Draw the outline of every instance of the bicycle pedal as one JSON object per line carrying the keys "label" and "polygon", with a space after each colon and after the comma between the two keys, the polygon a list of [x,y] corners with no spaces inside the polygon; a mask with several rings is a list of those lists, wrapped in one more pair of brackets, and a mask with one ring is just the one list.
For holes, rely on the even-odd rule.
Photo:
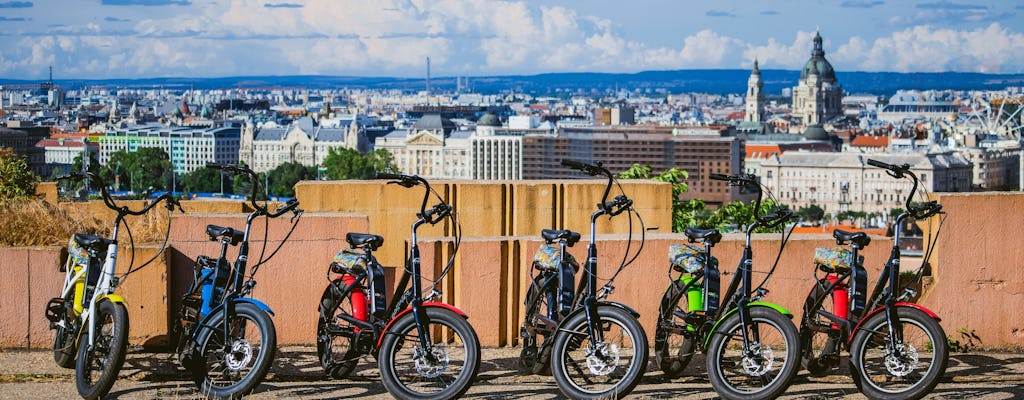
{"label": "bicycle pedal", "polygon": [[65,302],[63,298],[52,298],[47,305],[45,313],[46,318],[51,322],[51,329],[54,329],[54,324],[64,319],[66,313]]}

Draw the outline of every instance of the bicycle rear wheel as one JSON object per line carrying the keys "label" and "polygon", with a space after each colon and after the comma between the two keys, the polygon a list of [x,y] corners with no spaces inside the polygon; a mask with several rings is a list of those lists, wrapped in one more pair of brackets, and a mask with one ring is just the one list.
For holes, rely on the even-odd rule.
{"label": "bicycle rear wheel", "polygon": [[680,280],[675,280],[663,296],[654,338],[654,347],[655,363],[670,380],[682,376],[696,349],[696,338],[698,327],[691,326],[684,318],[689,315],[689,303],[688,298],[683,290],[685,283]]}
{"label": "bicycle rear wheel", "polygon": [[[356,343],[359,339],[360,329],[343,319],[339,318],[340,314],[351,317],[352,304],[350,296],[342,296],[335,283],[331,283],[325,290],[321,298],[318,321],[317,334],[317,345],[318,357],[324,370],[333,379],[343,379],[350,375],[358,363],[359,352],[356,348]],[[372,342],[372,332],[365,332],[365,340]]]}
{"label": "bicycle rear wheel", "polygon": [[[767,307],[752,307],[748,309],[750,322],[745,333],[739,312],[731,313],[712,334],[712,338],[707,351],[707,367],[710,381],[714,389],[724,398],[732,400],[771,399],[778,397],[789,387],[799,367],[799,341],[797,329],[789,319],[777,311]],[[743,337],[749,338],[749,343],[745,346]]]}
{"label": "bicycle rear wheel", "polygon": [[476,378],[480,362],[480,347],[477,335],[466,319],[450,310],[429,306],[425,311],[428,322],[426,329],[430,337],[429,348],[425,349],[421,346],[419,333],[413,311],[401,316],[385,334],[378,357],[383,384],[390,394],[398,399],[450,399],[458,397],[465,393]]}
{"label": "bicycle rear wheel", "polygon": [[821,315],[818,311],[823,311],[833,315],[837,315],[834,305],[834,291],[825,292],[825,288],[831,283],[826,279],[821,279],[811,290],[805,302],[801,324],[799,329],[802,357],[805,367],[812,376],[823,376],[836,367],[840,361],[840,353],[843,345],[839,328],[829,319]]}
{"label": "bicycle rear wheel", "polygon": [[276,332],[272,321],[267,313],[251,303],[239,303],[234,305],[235,313],[227,317],[227,336],[224,331],[224,321],[226,310],[219,311],[205,325],[198,328],[208,330],[199,339],[200,358],[193,365],[192,373],[195,380],[200,383],[200,390],[203,395],[219,399],[237,399],[249,393],[263,380],[269,369],[276,350]]}
{"label": "bicycle rear wheel", "polygon": [[902,329],[902,341],[897,341],[897,349],[892,347],[889,334],[889,324],[884,311],[877,313],[864,322],[855,334],[851,347],[850,365],[855,384],[867,397],[875,399],[919,399],[930,393],[944,373],[948,359],[948,349],[943,329],[932,317],[920,310],[908,307],[900,307],[896,309]]}
{"label": "bicycle rear wheel", "polygon": [[640,381],[646,368],[648,355],[647,339],[642,327],[633,315],[622,309],[611,305],[598,305],[597,312],[602,323],[598,326],[603,332],[603,341],[596,344],[589,335],[586,313],[580,312],[564,321],[554,339],[551,358],[552,374],[561,392],[567,397],[577,399],[618,398],[628,395]]}
{"label": "bicycle rear wheel", "polygon": [[[67,312],[61,312],[63,317],[59,320],[64,326],[51,324],[55,332],[52,348],[55,362],[62,368],[75,368],[77,355],[77,350],[76,346],[77,342],[76,337],[77,329],[74,327],[75,321],[67,316]],[[64,299],[63,305],[66,307],[72,302],[74,297],[73,293],[69,293]]]}
{"label": "bicycle rear wheel", "polygon": [[527,293],[525,302],[527,306],[522,329],[523,340],[519,363],[520,371],[524,373],[550,375],[550,337],[553,329],[546,326],[543,317],[551,315],[552,307],[558,307],[551,302],[553,293],[557,288],[557,281],[542,274],[535,277],[530,288]]}
{"label": "bicycle rear wheel", "polygon": [[102,300],[95,305],[95,339],[92,345],[88,344],[87,332],[83,332],[83,336],[79,346],[76,367],[76,384],[79,394],[85,399],[91,400],[103,397],[108,393],[116,379],[124,363],[126,350],[128,329],[128,315],[124,305],[106,300]]}

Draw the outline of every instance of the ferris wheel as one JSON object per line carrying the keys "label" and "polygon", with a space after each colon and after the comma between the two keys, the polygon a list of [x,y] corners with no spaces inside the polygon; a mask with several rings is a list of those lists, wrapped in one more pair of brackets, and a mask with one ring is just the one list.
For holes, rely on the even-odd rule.
{"label": "ferris wheel", "polygon": [[1024,97],[1010,97],[1003,93],[979,93],[970,98],[968,106],[969,110],[968,117],[969,124],[977,125],[976,133],[1001,136],[1020,140],[1024,135],[1024,101]]}

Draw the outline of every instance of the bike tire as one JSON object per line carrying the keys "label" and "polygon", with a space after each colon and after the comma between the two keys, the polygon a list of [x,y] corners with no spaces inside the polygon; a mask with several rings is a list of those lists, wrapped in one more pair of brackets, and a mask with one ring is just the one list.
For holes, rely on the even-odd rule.
{"label": "bike tire", "polygon": [[813,376],[819,377],[824,376],[839,365],[840,354],[843,344],[840,330],[828,319],[818,315],[818,311],[823,310],[836,316],[833,299],[834,292],[824,290],[831,283],[826,279],[820,279],[816,285],[812,288],[805,302],[799,330],[803,367]]}
{"label": "bike tire", "polygon": [[[748,309],[751,320],[760,335],[758,341],[751,346],[759,357],[748,357],[744,356],[742,326],[739,312],[734,312],[721,322],[718,328],[710,334],[712,338],[707,350],[707,369],[711,385],[721,397],[732,400],[773,399],[782,394],[792,382],[799,368],[799,338],[797,330],[791,320],[774,309],[766,307],[752,307]],[[780,360],[772,346],[780,342],[785,348],[782,354],[786,357]],[[775,368],[775,364],[781,361],[781,368]]]}
{"label": "bike tire", "polygon": [[[544,337],[538,341],[538,335],[534,333],[526,333],[527,336],[523,338],[523,348],[520,354],[519,365],[520,372],[527,374],[550,375],[550,338]],[[543,282],[549,278],[539,274],[533,281],[527,293],[525,302],[527,306],[524,321],[524,326],[535,326],[540,323],[538,316],[548,315],[552,305],[548,303],[548,293],[553,290],[557,290],[557,283],[552,279],[546,287]]]}
{"label": "bike tire", "polygon": [[[948,348],[944,331],[935,319],[921,310],[909,307],[898,307],[896,311],[903,328],[904,349],[910,348],[914,362],[910,370],[899,370],[894,373],[893,369],[906,366],[904,360],[893,361],[886,355],[888,346],[888,322],[885,311],[877,313],[866,320],[855,334],[851,345],[850,368],[855,383],[860,391],[869,398],[889,400],[902,399],[914,400],[922,398],[933,390],[944,373],[948,362]],[[917,367],[923,358],[929,361],[924,373],[917,373]],[[925,353],[930,350],[930,357],[922,357]],[[882,387],[890,384],[894,387]]]}
{"label": "bike tire", "polygon": [[691,327],[685,322],[676,317],[675,310],[686,312],[688,308],[688,300],[686,294],[683,290],[685,283],[676,279],[665,293],[662,299],[654,337],[654,360],[655,366],[662,370],[667,379],[674,379],[682,376],[696,349],[696,331],[690,335],[676,331],[676,329],[696,329],[700,327]]}
{"label": "bike tire", "polygon": [[341,296],[341,292],[333,282],[325,289],[320,301],[317,331],[317,346],[318,358],[326,374],[333,379],[345,379],[353,372],[359,360],[355,357],[355,348],[354,339],[357,334],[355,327],[336,316],[342,313],[348,314],[348,310],[352,310],[351,296]]}
{"label": "bike tire", "polygon": [[129,328],[127,311],[124,305],[120,303],[114,303],[108,300],[101,300],[95,306],[95,312],[91,318],[95,318],[95,339],[93,345],[88,344],[87,330],[83,332],[83,336],[79,343],[76,366],[76,386],[79,394],[83,399],[92,400],[101,398],[107,395],[112,387],[124,363],[127,347],[127,337]]}
{"label": "bike tire", "polygon": [[[72,328],[73,321],[65,315],[63,320],[64,326],[57,326],[55,329],[55,336],[52,344],[52,348],[54,355],[54,361],[62,368],[72,369],[76,367],[76,363],[78,350],[76,346],[77,344],[77,330]],[[65,298],[65,304],[69,304],[73,299],[73,293],[69,293]]]}
{"label": "bike tire", "polygon": [[[234,305],[235,313],[228,321],[232,352],[222,354],[222,348],[226,341],[223,337],[223,322],[226,310],[219,311],[202,326],[196,328],[205,330],[200,337],[197,346],[199,350],[199,358],[193,362],[191,371],[195,382],[199,383],[201,394],[210,398],[221,399],[239,399],[253,391],[262,381],[268,372],[276,351],[276,331],[272,320],[268,314],[254,304],[242,302]],[[259,334],[257,342],[241,335],[248,335],[250,331]],[[242,378],[235,379],[238,373],[249,366]],[[256,329],[249,329],[248,324],[254,325]]]}
{"label": "bike tire", "polygon": [[[618,307],[610,305],[597,305],[597,313],[602,322],[601,327],[604,332],[605,343],[596,345],[605,349],[611,348],[611,351],[600,356],[587,356],[587,348],[593,345],[588,334],[586,313],[580,311],[561,323],[554,339],[551,352],[551,362],[552,374],[559,389],[566,397],[578,399],[620,398],[629,394],[641,380],[648,362],[648,345],[645,332],[640,324],[632,314]],[[588,383],[594,383],[596,387],[583,387],[576,378]],[[627,359],[625,363],[619,364],[625,352]],[[575,359],[583,360],[583,365],[578,364]],[[607,362],[610,357],[615,357],[612,363]]]}
{"label": "bike tire", "polygon": [[[480,363],[480,347],[478,337],[470,324],[461,316],[450,310],[436,307],[428,307],[424,311],[429,322],[427,330],[430,334],[432,343],[431,354],[445,360],[432,365],[423,365],[422,358],[414,355],[420,351],[419,338],[414,313],[410,312],[398,318],[386,332],[379,350],[378,361],[383,384],[390,394],[399,399],[452,399],[464,394],[476,378]],[[454,364],[452,354],[457,357],[461,356],[461,365],[449,368]],[[447,373],[454,370],[452,374]],[[443,377],[448,379],[437,379]]]}

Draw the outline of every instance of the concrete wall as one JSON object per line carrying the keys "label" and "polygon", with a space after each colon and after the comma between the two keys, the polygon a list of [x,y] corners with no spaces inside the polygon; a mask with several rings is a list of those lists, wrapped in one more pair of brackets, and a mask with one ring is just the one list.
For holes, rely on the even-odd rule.
{"label": "concrete wall", "polygon": [[[522,299],[529,284],[531,260],[540,242],[539,229],[546,227],[564,227],[580,231],[585,239],[569,251],[582,261],[589,237],[586,222],[603,185],[571,182],[530,181],[489,185],[463,182],[437,184],[437,189],[461,210],[464,237],[451,275],[439,283],[445,300],[466,311],[484,346],[515,346],[523,311]],[[1024,348],[1024,323],[1014,316],[1024,307],[1019,262],[1024,256],[1016,230],[1024,220],[1024,194],[943,194],[938,197],[948,214],[931,264],[933,275],[919,302],[939,313],[947,335],[956,340],[962,327],[974,332],[988,348]],[[423,196],[421,191],[368,182],[302,183],[298,187],[303,209],[323,211],[308,213],[274,260],[259,270],[254,296],[274,308],[280,344],[314,342],[317,302],[326,283],[327,264],[344,243],[345,232],[370,232],[385,235],[389,292],[408,246],[409,223]],[[188,214],[172,218],[171,249],[159,262],[129,277],[118,291],[128,299],[132,344],[163,344],[182,293],[190,282],[192,261],[199,254],[216,256],[220,246],[204,236],[207,223],[242,228],[245,214]],[[57,271],[60,257],[59,247],[37,248],[0,248],[0,269],[6,274],[0,285],[5,294],[0,300],[0,347],[48,347],[52,337],[43,314],[46,302],[58,292],[63,275]],[[659,226],[658,231],[649,232],[641,256],[615,280],[616,292],[609,298],[637,308],[647,333],[652,336],[657,303],[669,282],[667,248],[686,239],[681,234],[659,233],[671,225],[654,210],[647,226]],[[794,235],[767,287],[771,291],[767,299],[793,311],[799,317],[804,299],[813,282],[811,260],[815,248],[834,245],[829,235]],[[611,222],[601,218],[598,228],[599,276],[608,278],[630,243],[634,252],[639,241],[627,242],[620,216]],[[437,277],[454,248],[449,225],[422,229],[420,238],[425,278]],[[742,234],[729,234],[714,250],[723,270],[723,288],[731,278],[742,249]],[[892,244],[891,238],[874,237],[864,254],[872,283],[876,280]],[[763,272],[772,266],[779,236],[764,234],[754,237],[755,270]],[[286,218],[270,221],[268,251],[275,248],[290,227]],[[257,259],[264,225],[254,225],[252,259]],[[150,246],[137,249],[136,264],[150,257],[157,248]],[[120,260],[127,265],[129,255],[122,253]],[[231,248],[229,254],[233,259],[238,248]],[[908,258],[904,270],[914,265]],[[764,274],[754,274],[758,283]]]}

